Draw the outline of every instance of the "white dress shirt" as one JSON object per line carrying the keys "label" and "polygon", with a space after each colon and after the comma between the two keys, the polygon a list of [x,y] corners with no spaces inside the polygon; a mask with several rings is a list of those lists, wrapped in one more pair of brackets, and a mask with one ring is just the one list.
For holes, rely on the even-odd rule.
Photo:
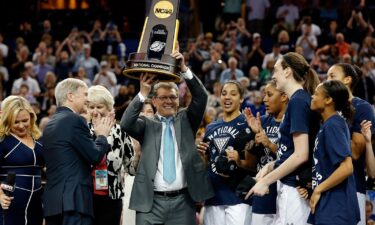
{"label": "white dress shirt", "polygon": [[[175,161],[176,175],[176,179],[169,185],[163,178],[163,140],[164,130],[166,126],[163,122],[162,125],[162,134],[160,146],[160,150],[158,163],[157,170],[155,175],[154,184],[154,191],[172,191],[179,190],[183,188],[187,187],[186,179],[181,160],[180,154],[178,149],[174,126],[171,123],[172,136],[173,136],[175,151]],[[193,78],[192,72],[188,69],[185,73],[181,73],[184,79],[188,79],[189,80]],[[144,102],[145,98],[139,91],[138,95],[141,102]],[[161,117],[158,113],[157,116],[161,119],[162,115]]]}

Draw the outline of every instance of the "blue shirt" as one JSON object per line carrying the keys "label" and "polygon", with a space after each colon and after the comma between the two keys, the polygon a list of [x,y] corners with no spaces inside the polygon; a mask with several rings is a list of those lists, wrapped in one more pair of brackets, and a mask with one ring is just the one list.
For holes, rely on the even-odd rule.
{"label": "blue shirt", "polygon": [[209,151],[209,163],[208,174],[212,183],[216,195],[213,198],[206,200],[205,205],[234,205],[242,203],[250,204],[249,200],[245,201],[237,197],[234,190],[247,174],[247,171],[240,168],[236,167],[234,171],[229,177],[219,176],[216,170],[215,159],[220,155],[224,153],[227,147],[232,146],[239,154],[240,159],[245,159],[245,152],[252,144],[254,136],[248,126],[244,115],[242,114],[236,118],[228,122],[223,121],[222,119],[214,122],[208,125],[206,131],[203,141],[205,142],[209,142],[208,153]]}
{"label": "blue shirt", "polygon": [[[313,173],[313,180],[312,185],[314,189],[333,174],[346,157],[351,157],[350,139],[350,135],[348,127],[344,119],[338,115],[334,115],[327,120],[322,126],[316,138],[313,156],[314,160]],[[336,186],[322,193],[321,197],[317,205],[315,214],[311,215],[309,219],[315,220],[315,224],[346,225],[351,225],[356,224],[360,219],[360,215],[356,191],[354,176],[351,174],[348,178]]]}
{"label": "blue shirt", "polygon": [[[372,106],[366,101],[360,98],[356,97],[355,96],[352,100],[352,106],[354,107],[355,111],[352,124],[351,125],[350,129],[351,135],[353,132],[360,133],[361,133],[361,125],[360,125],[363,120],[372,121],[372,124],[375,124],[374,116],[374,112]],[[366,193],[365,162],[365,154],[363,153],[359,158],[358,160],[353,161],[354,171],[354,175],[356,183],[357,192],[359,192],[364,194]]]}
{"label": "blue shirt", "polygon": [[[253,196],[253,205],[252,209],[253,213],[262,214],[276,214],[276,207],[277,187],[275,182],[269,186],[269,193],[262,197],[258,196]],[[264,130],[267,136],[271,142],[276,144],[278,140],[279,126],[280,123],[275,121],[273,116],[268,115],[261,117],[261,123]],[[252,153],[257,156],[259,160],[257,166],[258,173],[266,164],[275,160],[277,156],[271,150],[262,146],[252,149]]]}
{"label": "blue shirt", "polygon": [[[287,108],[282,121],[279,128],[279,136],[278,151],[277,153],[278,159],[275,163],[275,169],[279,166],[291,156],[294,152],[293,133],[309,133],[310,119],[312,117],[310,108],[311,98],[309,94],[304,90],[300,89],[295,92],[291,97],[288,104]],[[296,170],[279,180],[285,184],[294,187],[298,186],[297,177],[297,170]]]}
{"label": "blue shirt", "polygon": [[[223,84],[227,81],[229,81],[231,78],[231,71],[228,67],[228,69],[226,69],[221,73],[220,78],[220,83]],[[242,70],[236,68],[235,71],[236,76],[236,80],[239,81],[240,78],[244,77],[244,74]]]}

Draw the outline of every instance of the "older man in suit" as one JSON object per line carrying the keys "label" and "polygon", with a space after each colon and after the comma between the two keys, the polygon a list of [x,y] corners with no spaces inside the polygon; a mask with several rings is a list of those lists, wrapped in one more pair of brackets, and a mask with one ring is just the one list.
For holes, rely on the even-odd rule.
{"label": "older man in suit", "polygon": [[175,225],[173,224],[186,225],[195,224],[195,202],[204,200],[213,196],[212,188],[207,177],[206,170],[203,162],[196,151],[195,140],[195,135],[203,117],[207,101],[207,93],[201,82],[185,65],[183,57],[180,52],[175,52],[171,55],[180,60],[182,73],[192,95],[192,100],[189,107],[178,112],[179,103],[177,86],[173,83],[163,82],[155,84],[152,101],[157,111],[154,118],[139,116],[144,100],[149,94],[156,75],[148,74],[142,74],[140,82],[140,93],[135,97],[126,110],[121,121],[121,126],[133,137],[140,141],[142,154],[134,182],[130,202],[130,208],[137,211],[136,220],[136,225],[155,224]]}
{"label": "older man in suit", "polygon": [[47,184],[44,193],[44,213],[47,225],[88,225],[92,224],[93,210],[93,202],[92,198],[93,192],[91,172],[91,165],[99,163],[103,157],[107,149],[107,137],[114,122],[112,117],[101,118],[95,125],[95,133],[97,137],[93,142],[86,120],[78,114],[84,112],[87,101],[87,86],[83,81],[76,79],[68,78],[58,84],[55,91],[56,100],[58,107],[56,112],[47,125],[43,133],[43,140],[44,154],[47,170]]}

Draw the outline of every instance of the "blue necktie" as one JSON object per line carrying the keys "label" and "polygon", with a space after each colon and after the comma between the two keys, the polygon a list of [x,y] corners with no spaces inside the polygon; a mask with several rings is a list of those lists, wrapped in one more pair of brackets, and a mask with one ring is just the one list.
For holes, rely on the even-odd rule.
{"label": "blue necktie", "polygon": [[166,125],[165,126],[163,137],[163,179],[169,184],[171,184],[176,178],[175,157],[175,153],[173,136],[172,135],[171,124],[173,117],[169,117],[171,118],[162,118],[162,122]]}

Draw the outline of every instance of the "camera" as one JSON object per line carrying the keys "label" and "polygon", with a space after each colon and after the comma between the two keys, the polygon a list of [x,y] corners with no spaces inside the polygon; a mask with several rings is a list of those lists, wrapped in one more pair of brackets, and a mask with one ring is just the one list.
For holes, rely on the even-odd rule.
{"label": "camera", "polygon": [[[216,169],[217,172],[226,175],[231,175],[237,168],[237,166],[235,162],[234,161],[230,161],[228,160],[226,151],[223,151],[221,154],[214,159],[214,162]],[[232,149],[234,148],[230,146],[226,149]]]}

